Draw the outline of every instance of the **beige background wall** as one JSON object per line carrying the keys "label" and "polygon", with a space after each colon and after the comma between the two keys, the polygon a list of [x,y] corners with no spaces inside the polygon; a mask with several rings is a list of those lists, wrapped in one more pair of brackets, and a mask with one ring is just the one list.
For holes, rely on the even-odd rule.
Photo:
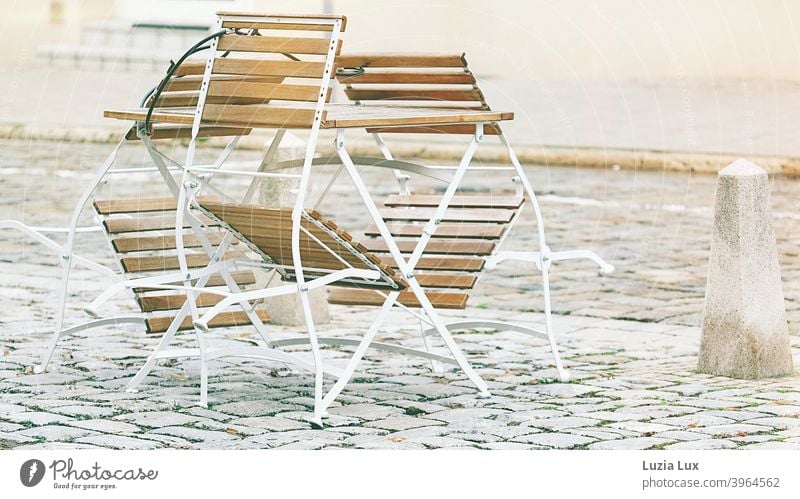
{"label": "beige background wall", "polygon": [[[238,6],[247,5],[262,11],[321,11],[327,5],[349,16],[347,51],[379,50],[466,51],[475,69],[485,76],[527,79],[681,79],[704,80],[759,79],[800,80],[800,2],[787,0],[601,0],[494,0],[426,0],[296,0],[287,3],[270,0],[237,0]],[[38,43],[76,43],[78,35],[77,25],[81,20],[115,18],[122,9],[114,6],[127,0],[62,0],[62,23],[51,23],[53,16],[52,0],[12,2],[0,24],[2,39],[16,41],[0,52],[0,62],[32,59]],[[194,19],[207,15],[196,10],[205,2],[192,1]]]}

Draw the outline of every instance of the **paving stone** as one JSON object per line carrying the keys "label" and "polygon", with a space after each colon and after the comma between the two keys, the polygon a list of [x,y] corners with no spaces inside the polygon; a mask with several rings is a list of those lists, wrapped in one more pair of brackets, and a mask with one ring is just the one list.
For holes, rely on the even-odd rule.
{"label": "paving stone", "polygon": [[637,438],[628,438],[613,440],[609,440],[593,443],[587,448],[597,450],[642,450],[651,448],[660,445],[670,444],[671,440],[665,438],[651,437],[639,437]]}
{"label": "paving stone", "polygon": [[725,449],[733,449],[739,447],[736,443],[729,440],[719,439],[708,439],[704,440],[684,441],[665,446],[665,449],[670,450],[702,450]]}
{"label": "paving stone", "polygon": [[44,412],[23,412],[19,413],[11,414],[5,416],[5,420],[18,423],[30,423],[34,425],[44,425],[56,423],[64,423],[72,420],[73,418],[66,416]]}
{"label": "paving stone", "polygon": [[143,412],[121,415],[113,419],[132,423],[139,426],[155,428],[171,426],[178,426],[197,422],[203,420],[198,417],[165,410],[164,412]]}
{"label": "paving stone", "polygon": [[696,431],[720,437],[724,436],[728,437],[735,436],[742,436],[746,434],[770,431],[772,429],[766,426],[740,423],[735,424],[728,424],[700,427],[696,428]]}
{"label": "paving stone", "polygon": [[146,434],[156,434],[167,435],[177,437],[190,442],[218,441],[223,440],[240,440],[239,436],[231,434],[227,432],[218,430],[208,430],[182,426],[168,426],[151,430]]}
{"label": "paving stone", "polygon": [[36,439],[43,439],[49,441],[72,441],[85,436],[96,434],[96,432],[86,429],[57,425],[47,425],[30,428],[16,432],[18,434],[30,437]]}
{"label": "paving stone", "polygon": [[371,404],[352,404],[344,406],[330,408],[328,413],[349,417],[353,417],[364,420],[370,421],[385,418],[391,415],[396,415],[402,412],[397,408]]}
{"label": "paving stone", "polygon": [[800,450],[800,443],[785,442],[777,441],[770,441],[768,442],[764,442],[745,445],[740,448],[747,450]]}
{"label": "paving stone", "polygon": [[137,433],[141,431],[140,428],[132,424],[119,421],[104,419],[91,419],[89,420],[80,420],[70,421],[66,423],[71,426],[106,433],[112,433],[116,434],[125,433]]}
{"label": "paving stone", "polygon": [[536,434],[524,435],[516,437],[510,440],[513,442],[525,443],[544,446],[549,448],[566,449],[589,444],[595,441],[595,439],[566,433],[538,433]]}
{"label": "paving stone", "polygon": [[656,419],[652,420],[653,423],[657,423],[677,426],[683,428],[696,428],[708,426],[715,426],[729,424],[734,422],[734,420],[729,418],[725,418],[704,413],[701,412],[689,415]]}
{"label": "paving stone", "polygon": [[74,442],[89,444],[95,446],[113,449],[136,450],[145,450],[163,448],[163,444],[150,440],[120,435],[94,435],[81,438]]}
{"label": "paving stone", "polygon": [[67,405],[55,408],[53,411],[64,415],[76,417],[89,417],[93,418],[111,416],[118,412],[108,407],[88,405]]}
{"label": "paving stone", "polygon": [[254,400],[250,401],[233,402],[214,406],[214,410],[219,412],[241,417],[271,416],[282,412],[302,410],[302,407],[294,404],[286,404],[278,401],[270,400]]}
{"label": "paving stone", "polygon": [[227,421],[229,425],[244,426],[272,431],[280,431],[302,429],[308,428],[308,423],[282,417],[278,416],[263,416],[259,417],[238,418]]}
{"label": "paving stone", "polygon": [[567,428],[588,427],[598,426],[599,421],[595,419],[575,416],[564,416],[566,417],[552,418],[532,421],[530,425],[538,428],[542,428],[553,431],[562,430]]}
{"label": "paving stone", "polygon": [[384,429],[394,431],[404,430],[439,424],[444,424],[443,422],[426,418],[406,416],[402,415],[403,416],[392,416],[379,420],[366,423],[365,426]]}

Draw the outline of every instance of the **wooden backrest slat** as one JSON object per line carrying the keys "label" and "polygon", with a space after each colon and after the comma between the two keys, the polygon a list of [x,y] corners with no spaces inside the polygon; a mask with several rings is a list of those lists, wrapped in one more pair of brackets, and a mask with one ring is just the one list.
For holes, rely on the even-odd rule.
{"label": "wooden backrest slat", "polygon": [[[268,76],[302,78],[321,78],[324,73],[325,63],[316,61],[267,60],[249,59],[240,59],[229,57],[219,57],[215,61],[212,73],[219,75],[262,76]],[[205,62],[186,62],[179,67],[175,74],[180,76],[189,75],[202,75],[205,70]]]}
{"label": "wooden backrest slat", "polygon": [[393,88],[371,88],[367,89],[357,88],[346,88],[345,93],[351,100],[358,101],[392,100],[409,101],[427,101],[427,100],[444,102],[455,101],[461,102],[466,101],[483,101],[483,97],[480,91],[474,88],[470,89],[408,88],[401,89]]}
{"label": "wooden backrest slat", "polygon": [[[318,99],[320,92],[319,86],[287,84],[243,82],[229,81],[212,81],[209,86],[208,95],[212,97],[224,97],[233,96],[258,99],[264,102],[271,100],[304,101],[314,102]],[[329,88],[327,98],[329,99],[333,89]]]}
{"label": "wooden backrest slat", "polygon": [[329,32],[333,30],[333,24],[295,23],[283,23],[264,21],[239,21],[225,20],[222,25],[223,28],[267,30],[282,30],[324,32]]}
{"label": "wooden backrest slat", "polygon": [[466,67],[466,61],[463,53],[457,54],[422,54],[400,53],[381,53],[362,54],[352,53],[339,55],[336,60],[336,67],[341,68],[396,68],[400,67],[409,68],[425,68],[442,67],[447,68],[460,67]]}
{"label": "wooden backrest slat", "polygon": [[222,51],[276,53],[323,55],[327,54],[331,44],[329,40],[321,38],[299,38],[287,37],[231,35],[227,34],[219,37],[218,50]]}
{"label": "wooden backrest slat", "polygon": [[[183,77],[171,78],[165,86],[164,92],[181,91],[199,91],[203,80],[202,75],[191,75]],[[243,82],[280,83],[284,77],[276,76],[254,76],[232,75],[211,75],[211,82]]]}
{"label": "wooden backrest slat", "polygon": [[379,71],[375,70],[358,74],[337,74],[336,79],[343,85],[362,84],[435,84],[472,85],[476,83],[474,76],[469,72],[462,71],[456,72],[436,72],[420,70],[412,71]]}

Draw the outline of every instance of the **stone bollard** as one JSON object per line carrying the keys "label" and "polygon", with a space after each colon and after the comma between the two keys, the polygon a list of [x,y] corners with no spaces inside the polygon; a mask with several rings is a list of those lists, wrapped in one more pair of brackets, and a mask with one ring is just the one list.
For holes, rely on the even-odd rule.
{"label": "stone bollard", "polygon": [[[305,325],[305,320],[298,296],[294,294],[275,297],[265,300],[264,306],[270,318],[270,323],[282,325],[297,326]],[[260,202],[267,206],[294,206],[298,179],[274,178],[267,177],[262,179],[260,190]],[[326,323],[330,321],[327,299],[327,292],[325,288],[318,288],[309,292],[309,299],[315,324]],[[303,158],[306,150],[306,143],[293,135],[287,132],[278,151],[277,161],[289,160]],[[277,276],[271,281],[270,286],[277,286],[285,284]],[[281,171],[285,173],[300,173],[300,168]]]}
{"label": "stone bollard", "polygon": [[749,379],[784,375],[794,373],[775,238],[769,208],[769,186],[767,172],[748,160],[739,159],[719,172],[716,195],[714,229],[705,300],[702,337],[697,368],[704,373]]}

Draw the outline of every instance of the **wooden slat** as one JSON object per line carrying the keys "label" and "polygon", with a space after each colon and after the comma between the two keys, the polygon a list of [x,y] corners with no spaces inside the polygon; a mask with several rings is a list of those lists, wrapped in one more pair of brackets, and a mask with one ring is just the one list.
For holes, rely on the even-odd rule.
{"label": "wooden slat", "polygon": [[[316,102],[320,94],[320,86],[265,83],[218,81],[209,83],[208,96],[219,97],[232,96],[255,99],[262,102],[273,100],[301,101]],[[328,93],[328,99],[332,93],[330,87]]]}
{"label": "wooden slat", "polygon": [[[481,195],[456,195],[452,199],[449,205],[450,208],[484,208],[517,209],[522,205],[524,197]],[[392,195],[383,203],[387,206],[394,207],[402,206],[423,207],[437,207],[442,200],[442,196],[438,195]]]}
{"label": "wooden slat", "polygon": [[428,68],[433,67],[466,67],[466,61],[463,54],[404,54],[396,53],[374,54],[356,54],[352,53],[338,56],[336,62],[336,66],[340,68],[375,67],[397,67],[420,68],[424,67]]}
{"label": "wooden slat", "polygon": [[[437,228],[434,238],[444,237],[451,238],[492,239],[499,239],[505,228],[503,225],[495,224],[441,224]],[[425,224],[403,224],[391,223],[386,225],[393,236],[420,236]],[[373,224],[367,227],[364,235],[373,236],[380,236],[377,226]]]}
{"label": "wooden slat", "polygon": [[[130,237],[124,237],[113,239],[112,244],[116,252],[121,253],[144,251],[171,250],[176,248],[175,235],[166,235],[164,236]],[[184,248],[194,248],[201,247],[201,241],[197,236],[188,234],[183,237]],[[205,234],[211,244],[216,245],[222,241],[223,235],[219,233]],[[232,244],[238,244],[238,240],[233,239]]]}
{"label": "wooden slat", "polygon": [[[136,298],[140,307],[143,312],[148,312],[174,310],[178,310],[182,307],[186,300],[186,295],[182,293],[178,294],[174,294],[155,296],[141,296]],[[195,302],[198,307],[210,307],[215,305],[223,299],[223,295],[204,293],[199,295],[195,298]]]}
{"label": "wooden slat", "polygon": [[[291,209],[287,208],[279,209],[248,205],[203,202],[199,205],[212,216],[216,217],[237,230],[265,253],[283,263],[292,262],[291,257]],[[405,286],[403,279],[392,269],[358,242],[353,242],[352,236],[340,228],[333,222],[310,209],[307,214],[345,242],[341,244],[328,233],[310,221],[303,219],[302,226],[339,255],[343,259],[357,268],[367,268],[364,264],[353,255],[354,250],[381,269],[384,274],[400,285]],[[326,250],[303,234],[301,241],[301,257],[304,266],[328,269],[341,269],[345,266]],[[341,247],[344,243],[349,244],[351,248]]]}
{"label": "wooden slat", "polygon": [[[153,127],[153,131],[150,137],[151,140],[190,138],[192,134],[192,127],[186,127],[167,125]],[[250,135],[252,128],[234,127],[212,127],[201,127],[198,133],[197,137],[239,136]],[[126,140],[139,140],[135,127],[130,130],[126,136]]]}
{"label": "wooden slat", "polygon": [[[458,124],[454,125],[437,125],[413,127],[366,128],[367,133],[408,133],[413,134],[424,133],[474,135],[476,126],[468,124]],[[484,125],[484,135],[500,135],[500,130],[499,126],[493,123],[488,123]]]}
{"label": "wooden slat", "polygon": [[[423,256],[419,260],[415,268],[421,270],[461,271],[472,272],[477,272],[482,270],[485,261],[481,258],[453,257],[427,257]],[[391,258],[387,257],[383,259],[385,264],[394,268],[395,264]]]}
{"label": "wooden slat", "polygon": [[[327,120],[323,124],[323,128],[366,128],[400,126],[415,126],[504,121],[513,119],[515,114],[507,112],[461,109],[451,109],[440,106],[414,106],[388,105],[393,101],[386,101],[378,105],[332,104],[325,107],[328,112]],[[430,104],[438,104],[433,100]]]}
{"label": "wooden slat", "polygon": [[[140,272],[149,272],[153,270],[173,270],[179,268],[177,256],[133,256],[120,259],[120,263],[122,263],[122,268],[127,272],[135,273]],[[210,260],[205,253],[191,253],[186,256],[186,264],[193,268],[206,266]]]}
{"label": "wooden slat", "polygon": [[[167,123],[187,125],[191,125],[194,120],[192,112],[179,110],[171,111],[161,111],[157,110],[152,113],[151,118],[151,123]],[[130,121],[143,121],[147,114],[147,109],[125,109],[121,110],[115,109],[104,110],[103,117]]]}
{"label": "wooden slat", "polygon": [[[102,215],[125,214],[136,214],[167,211],[174,212],[177,208],[177,202],[175,198],[171,196],[165,196],[156,198],[145,197],[125,198],[117,198],[105,200],[95,200],[94,207],[98,214]],[[197,202],[218,202],[220,197],[214,196],[197,196]]]}
{"label": "wooden slat", "polygon": [[440,288],[463,289],[471,289],[477,281],[477,276],[466,274],[450,274],[449,273],[417,273],[416,278],[420,285],[425,288]]}
{"label": "wooden slat", "polygon": [[[163,94],[159,97],[156,108],[161,109],[195,107],[199,101],[199,92],[172,92],[174,93]],[[232,95],[234,96],[206,96],[206,104],[245,105],[254,105],[268,103],[270,99],[262,97],[249,97]]]}
{"label": "wooden slat", "polygon": [[[166,230],[175,228],[175,216],[166,216],[164,217],[148,217],[126,218],[115,218],[103,220],[103,223],[108,233],[115,234],[130,232],[141,232],[153,230]],[[208,227],[218,226],[218,223],[204,220]],[[183,228],[189,228],[188,221]]]}
{"label": "wooden slat", "polygon": [[[469,210],[453,209],[448,209],[442,219],[443,222],[481,222],[506,223],[510,221],[514,215],[514,211],[510,210],[492,209],[473,209]],[[385,220],[422,221],[428,221],[435,215],[436,208],[384,208],[379,211]]]}
{"label": "wooden slat", "polygon": [[337,75],[337,80],[344,85],[360,84],[473,84],[477,83],[474,77],[470,72],[464,71],[448,73],[417,71],[413,72],[387,71],[368,71],[355,75],[349,75],[345,74]]}
{"label": "wooden slat", "polygon": [[[316,62],[272,60],[240,59],[227,57],[215,59],[212,73],[248,76],[270,76],[304,78],[320,78],[324,75],[325,62]],[[205,70],[205,62],[185,62],[175,72],[175,76],[196,75],[203,75]]]}
{"label": "wooden slat", "polygon": [[[333,304],[350,305],[358,305],[379,306],[384,303],[385,297],[380,294],[370,290],[337,288],[330,293],[328,298],[328,302]],[[426,292],[427,296],[435,308],[448,309],[465,309],[468,298],[468,294],[463,293]],[[414,293],[405,291],[407,292],[400,292],[397,301],[401,304],[408,307],[421,307]]]}
{"label": "wooden slat", "polygon": [[[240,286],[253,285],[256,281],[256,277],[254,271],[250,270],[242,270],[238,271],[231,271],[229,274],[234,281]],[[208,287],[225,286],[226,284],[221,275],[213,275],[208,280],[204,286]],[[141,287],[133,288],[133,292],[137,294],[154,291],[163,291],[156,288]],[[197,279],[193,279],[191,282],[193,286],[197,283]],[[182,282],[174,282],[172,283],[165,283],[168,284],[182,284]]]}
{"label": "wooden slat", "polygon": [[346,88],[345,92],[349,99],[356,101],[390,100],[407,101],[437,101],[441,102],[450,101],[483,101],[483,97],[480,91],[476,89],[432,89],[434,88],[392,89],[385,88],[377,89]]}
{"label": "wooden slat", "polygon": [[[163,92],[182,91],[188,91],[190,90],[199,91],[203,80],[203,75],[193,75],[189,76],[171,78],[165,87]],[[280,83],[284,77],[276,76],[252,76],[230,75],[212,75],[211,80],[213,82],[225,81],[228,82],[250,82],[273,83]]]}
{"label": "wooden slat", "polygon": [[300,31],[329,32],[333,30],[333,24],[292,23],[262,22],[244,21],[223,21],[223,28],[251,29],[286,30]]}
{"label": "wooden slat", "polygon": [[[249,317],[242,311],[233,311],[231,312],[223,312],[209,322],[208,326],[212,328],[241,326],[250,324]],[[171,316],[157,317],[146,319],[147,333],[150,334],[162,333],[166,331],[174,319],[174,315]],[[192,321],[191,317],[187,317],[182,322],[178,330],[187,330],[192,328]],[[267,322],[269,319],[267,312],[261,308],[255,311],[262,322]]]}
{"label": "wooden slat", "polygon": [[292,108],[269,106],[257,106],[223,105],[211,104],[204,106],[203,121],[209,123],[256,127],[260,126],[290,128],[309,128],[313,122],[315,109]]}
{"label": "wooden slat", "polygon": [[[470,241],[442,239],[429,241],[425,248],[425,254],[479,255],[485,256],[491,254],[495,246],[495,242],[485,241]],[[389,251],[385,240],[376,238],[377,239],[367,239],[360,242],[370,251],[384,253]],[[409,253],[413,252],[417,244],[418,240],[397,240],[396,243],[401,252],[405,253]]]}
{"label": "wooden slat", "polygon": [[230,35],[223,35],[219,40],[217,50],[225,51],[271,53],[307,54],[316,55],[326,55],[332,42],[325,38],[305,38],[262,36]]}

